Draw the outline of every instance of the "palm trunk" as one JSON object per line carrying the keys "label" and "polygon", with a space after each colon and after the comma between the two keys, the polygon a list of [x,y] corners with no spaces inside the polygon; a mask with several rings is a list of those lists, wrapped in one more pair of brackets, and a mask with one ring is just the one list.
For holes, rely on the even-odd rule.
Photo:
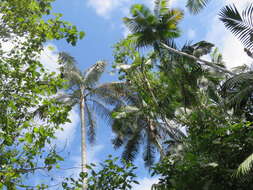
{"label": "palm trunk", "polygon": [[[87,157],[86,140],[86,129],[85,116],[85,112],[84,108],[85,108],[84,96],[82,92],[83,91],[81,91],[80,104],[80,111],[81,127],[81,164],[82,172],[87,172],[86,163],[87,165]],[[86,190],[87,188],[87,181],[85,178],[83,181],[83,188],[81,189]]]}

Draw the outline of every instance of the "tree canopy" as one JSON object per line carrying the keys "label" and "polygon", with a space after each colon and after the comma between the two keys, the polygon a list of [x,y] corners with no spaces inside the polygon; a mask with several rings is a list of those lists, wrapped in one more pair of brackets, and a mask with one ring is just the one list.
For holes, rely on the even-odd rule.
{"label": "tree canopy", "polygon": [[[138,181],[134,161],[141,151],[145,165],[152,175],[158,176],[159,181],[152,186],[152,190],[213,190],[220,189],[244,190],[253,188],[252,177],[253,147],[253,104],[252,67],[243,65],[232,69],[226,67],[226,62],[216,45],[204,39],[196,42],[177,42],[181,35],[180,23],[184,15],[184,10],[172,8],[169,0],[154,0],[154,11],[145,5],[135,4],[131,7],[129,16],[123,18],[123,23],[130,30],[130,34],[116,43],[113,48],[113,69],[119,80],[99,84],[99,80],[105,71],[106,61],[99,61],[83,71],[77,66],[75,58],[64,52],[58,53],[59,74],[47,70],[40,59],[46,42],[53,40],[65,40],[74,47],[84,36],[84,32],[80,32],[77,27],[61,19],[62,14],[52,12],[52,0],[5,0],[0,3],[1,18],[0,41],[0,183],[0,189],[50,189],[50,183],[30,184],[30,180],[40,171],[61,170],[59,163],[65,161],[54,144],[56,131],[64,130],[63,125],[71,121],[68,115],[75,105],[79,106],[81,133],[81,162],[74,176],[64,176],[57,186],[63,189],[104,190],[131,190]],[[228,5],[220,9],[219,18],[226,28],[240,40],[248,57],[253,59],[253,5],[249,4],[241,13],[235,5]],[[96,115],[106,122],[111,129],[111,136],[113,147],[121,150],[121,159],[110,157],[99,165],[87,162],[86,137],[94,144],[97,121]],[[208,4],[209,0],[188,0],[186,5],[192,13],[197,13]],[[11,43],[10,47],[6,48],[6,43]]]}

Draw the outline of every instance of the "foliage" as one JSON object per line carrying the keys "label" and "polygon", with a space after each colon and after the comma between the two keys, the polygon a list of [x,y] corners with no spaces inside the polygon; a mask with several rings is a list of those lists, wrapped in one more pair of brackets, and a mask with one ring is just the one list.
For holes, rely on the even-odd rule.
{"label": "foliage", "polygon": [[253,51],[253,22],[252,24],[253,16],[253,3],[243,10],[242,15],[240,14],[235,5],[228,5],[223,8],[220,13],[220,19],[229,30],[241,40],[246,49],[250,50],[248,51]]}
{"label": "foliage", "polygon": [[154,168],[155,173],[158,173],[162,175],[159,184],[154,185],[154,189],[183,189],[208,189],[212,190],[217,189],[245,189],[252,188],[252,182],[251,171],[245,180],[241,179],[234,179],[233,177],[238,166],[247,156],[251,154],[252,144],[252,130],[251,123],[241,123],[229,120],[221,109],[215,106],[209,106],[207,107],[201,107],[201,110],[197,110],[186,116],[186,122],[189,135],[182,145],[178,146],[175,146],[164,160]]}
{"label": "foliage", "polygon": [[233,110],[234,114],[242,118],[245,117],[248,121],[252,121],[252,114],[251,116],[252,110],[252,95],[253,91],[252,86],[251,80],[252,82],[252,71],[247,71],[249,72],[244,72],[237,75],[225,81],[225,82],[222,86],[221,93],[224,98],[225,105],[229,108],[233,108]]}
{"label": "foliage", "polygon": [[69,190],[74,190],[81,189],[82,185],[83,178],[87,178],[87,190],[128,190],[132,189],[132,185],[134,184],[138,184],[139,183],[135,180],[136,176],[134,172],[137,168],[133,165],[129,163],[125,163],[123,166],[117,165],[117,162],[118,158],[116,158],[112,159],[109,155],[109,158],[102,163],[100,163],[99,171],[98,168],[95,164],[91,164],[86,167],[89,169],[88,175],[87,173],[80,173],[80,176],[78,180],[76,180],[72,178],[66,178],[66,181],[62,183],[63,190],[64,189]]}
{"label": "foliage", "polygon": [[191,13],[196,14],[200,12],[205,6],[206,8],[207,2],[208,4],[210,0],[188,0],[186,6],[189,10]]}
{"label": "foliage", "polygon": [[[193,60],[176,54],[172,54],[161,48],[159,52],[155,51],[150,53],[146,56],[141,56],[139,52],[131,45],[131,39],[126,38],[115,45],[115,68],[119,70],[121,80],[126,80],[130,90],[132,97],[127,106],[116,107],[113,114],[114,117],[113,130],[116,134],[113,143],[116,148],[124,146],[124,150],[122,155],[123,159],[131,161],[135,158],[139,151],[141,145],[145,146],[143,156],[147,167],[152,165],[155,159],[156,152],[159,152],[161,159],[167,151],[165,142],[169,139],[180,142],[185,136],[180,129],[182,125],[177,119],[177,114],[183,109],[185,111],[199,105],[199,97],[198,93],[200,88],[204,89],[209,92],[210,96],[215,99],[215,93],[211,93],[217,86],[223,75],[219,72],[215,70],[206,68]],[[180,51],[199,57],[211,53],[213,44],[203,41],[193,44],[185,44]],[[223,66],[218,55],[217,64]],[[177,49],[175,42],[170,45]]]}
{"label": "foliage", "polygon": [[169,8],[169,0],[156,0],[153,14],[152,11],[144,5],[138,4],[133,5],[130,12],[131,16],[130,18],[126,17],[122,19],[132,34],[128,36],[129,39],[134,46],[138,48],[143,47],[153,46],[157,50],[159,50],[159,42],[164,42],[168,40],[171,40],[180,36],[180,32],[177,26],[179,22],[183,17],[183,12],[177,9],[173,9]]}
{"label": "foliage", "polygon": [[[51,11],[51,0],[6,0],[1,2],[0,6],[1,16],[1,34],[0,87],[0,153],[0,160],[1,164],[0,169],[0,184],[1,188],[14,189],[18,187],[26,187],[25,178],[39,170],[51,170],[57,162],[63,160],[58,154],[55,149],[45,145],[51,144],[56,130],[61,129],[60,125],[64,123],[69,122],[68,117],[69,106],[65,106],[61,103],[54,99],[47,99],[47,97],[55,95],[59,89],[64,87],[63,80],[54,73],[48,73],[40,62],[39,57],[43,49],[43,44],[48,40],[65,38],[70,44],[75,45],[78,38],[83,36],[83,33],[79,33],[75,27],[64,21],[60,20],[61,15],[57,14],[53,17]],[[4,47],[4,43],[7,41],[11,42],[13,46],[8,51]],[[52,17],[47,20],[44,16]]]}

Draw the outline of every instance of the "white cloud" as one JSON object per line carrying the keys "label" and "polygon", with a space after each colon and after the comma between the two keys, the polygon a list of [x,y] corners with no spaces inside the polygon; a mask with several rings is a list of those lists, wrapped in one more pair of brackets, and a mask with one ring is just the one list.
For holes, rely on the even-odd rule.
{"label": "white cloud", "polygon": [[126,38],[130,33],[131,35],[131,33],[128,28],[124,25],[122,25],[123,31],[123,37]]}
{"label": "white cloud", "polygon": [[251,3],[252,3],[252,0],[239,0],[241,1],[235,0],[224,0],[224,4],[227,4],[225,5],[230,4],[235,4],[238,9],[243,9],[244,8]]}
{"label": "white cloud", "polygon": [[54,72],[59,73],[59,64],[57,63],[58,57],[58,50],[56,46],[52,44],[46,44],[48,45],[44,46],[44,49],[41,54],[40,59],[41,63],[43,64],[45,68],[49,70],[50,72]]}
{"label": "white cloud", "polygon": [[95,9],[96,13],[100,16],[102,16],[106,18],[110,17],[110,14],[115,10],[120,8],[124,8],[124,6],[131,0],[88,0],[88,1],[87,5],[92,8]]}
{"label": "white cloud", "polygon": [[188,38],[190,39],[194,39],[196,35],[196,34],[195,30],[191,29],[189,29],[187,33]]}
{"label": "white cloud", "polygon": [[104,145],[100,144],[100,145],[90,146],[89,145],[87,154],[88,158],[88,163],[94,163],[96,164],[100,162],[101,160],[99,158],[99,156],[98,156],[101,151],[102,149],[103,151]]}
{"label": "white cloud", "polygon": [[[89,7],[93,8],[99,16],[101,16],[105,18],[109,18],[111,15],[113,11],[118,10],[120,9],[123,14],[126,15],[127,12],[129,12],[129,6],[138,2],[133,2],[130,0],[88,0],[87,5]],[[152,9],[153,9],[154,4],[154,0],[142,0],[144,1],[140,2],[145,4]],[[171,0],[170,2],[171,6],[176,5],[177,5],[177,1],[175,0]]]}
{"label": "white cloud", "polygon": [[57,138],[57,139],[56,143],[62,147],[66,146],[70,146],[74,138],[75,133],[77,129],[76,129],[79,123],[80,123],[79,114],[76,108],[74,108],[70,111],[69,115],[69,119],[72,121],[70,123],[66,123],[60,127],[64,128],[62,129],[64,130],[60,130],[56,131],[55,135]]}
{"label": "white cloud", "polygon": [[143,178],[139,180],[137,178],[137,181],[141,184],[135,185],[134,184],[133,190],[151,190],[152,185],[158,183],[158,177],[156,178]]}
{"label": "white cloud", "polygon": [[[179,5],[180,9],[182,4],[183,6],[186,4],[183,4],[182,0],[171,0],[169,2],[169,6],[172,6],[174,9],[175,5],[177,8]],[[143,0],[144,5],[145,4],[150,8],[151,8],[152,11],[154,7],[154,2],[156,1],[153,0]],[[186,0],[183,0],[184,1]]]}
{"label": "white cloud", "polygon": [[231,34],[229,34],[224,38],[224,42],[222,50],[223,56],[225,62],[229,68],[234,67],[245,64],[249,65],[252,61],[253,60],[249,57],[247,55],[244,51],[244,48],[241,42]]}

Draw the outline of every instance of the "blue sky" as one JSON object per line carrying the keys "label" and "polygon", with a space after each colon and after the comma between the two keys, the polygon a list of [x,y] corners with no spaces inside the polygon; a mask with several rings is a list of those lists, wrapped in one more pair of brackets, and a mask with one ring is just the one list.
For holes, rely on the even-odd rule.
{"label": "blue sky", "polygon": [[[128,33],[127,29],[123,26],[122,17],[128,15],[129,7],[135,3],[142,3],[152,8],[152,0],[73,0],[69,1],[65,0],[58,0],[53,4],[55,12],[59,12],[63,14],[63,19],[68,21],[77,26],[79,30],[83,30],[86,34],[85,38],[78,43],[76,47],[72,47],[64,41],[59,42],[55,41],[50,42],[45,46],[45,50],[40,59],[49,70],[54,71],[57,69],[57,53],[60,51],[65,51],[71,54],[77,60],[79,68],[83,70],[94,64],[97,60],[104,60],[108,62],[107,71],[101,79],[100,83],[117,80],[117,76],[112,76],[109,74],[113,60],[112,51],[112,46],[121,39]],[[218,19],[217,15],[222,6],[226,4],[236,3],[237,8],[243,8],[252,0],[223,0],[217,1],[213,0],[206,9],[196,16],[192,16],[186,10],[184,20],[179,24],[182,31],[182,37],[176,41],[181,44],[187,41],[195,42],[205,40],[215,43],[223,54],[228,67],[238,66],[243,63],[250,63],[249,59],[247,58],[239,41],[229,32],[225,28]],[[64,167],[71,167],[80,165],[80,125],[78,113],[78,109],[74,108],[70,114],[71,121],[73,122],[64,126],[65,131],[57,133],[58,140],[56,142],[60,149],[64,148],[66,161],[64,163]],[[111,140],[112,135],[109,127],[104,125],[103,121],[99,121],[97,133],[97,140],[95,145],[88,148],[88,160],[92,162],[98,162],[106,159],[108,154],[119,156],[121,151],[112,149]],[[157,177],[151,179],[147,171],[144,167],[140,156],[136,159],[136,163],[139,168],[137,172],[141,186],[136,186],[134,190],[149,190],[151,184],[157,181]],[[185,0],[171,0],[171,6],[174,7],[184,9]],[[64,171],[61,175],[71,175],[77,169]],[[54,51],[49,50],[48,46],[54,46]]]}

